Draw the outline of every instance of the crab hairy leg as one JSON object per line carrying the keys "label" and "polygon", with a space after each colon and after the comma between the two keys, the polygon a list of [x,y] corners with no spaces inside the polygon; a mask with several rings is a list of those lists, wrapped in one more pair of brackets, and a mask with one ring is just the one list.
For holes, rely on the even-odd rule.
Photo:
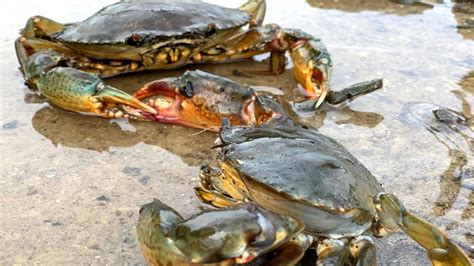
{"label": "crab hairy leg", "polygon": [[304,226],[299,222],[291,218],[269,212],[255,204],[246,204],[224,209],[204,211],[185,220],[175,211],[170,207],[155,199],[154,201],[143,206],[140,211],[137,229],[138,238],[143,254],[149,263],[155,265],[176,265],[198,263],[222,263],[221,265],[236,263],[246,263],[261,255],[277,248],[286,243],[292,238],[302,231]]}
{"label": "crab hairy leg", "polygon": [[[23,72],[29,85],[35,88],[50,102],[64,109],[77,112],[81,112],[94,114],[105,117],[126,117],[125,110],[120,110],[122,106],[128,106],[149,113],[156,114],[156,110],[140,101],[129,94],[103,83],[101,79],[96,75],[92,74],[68,67],[61,67],[61,55],[51,50],[36,53],[28,58],[23,68]],[[137,111],[133,115],[139,117],[141,112]]]}
{"label": "crab hairy leg", "polygon": [[380,193],[374,198],[374,202],[378,214],[385,219],[381,221],[384,224],[392,224],[394,223],[400,227],[405,233],[427,250],[428,256],[433,265],[460,265],[472,265],[471,261],[462,249],[445,235],[442,231],[432,224],[429,223],[409,212],[399,200],[394,195],[386,193]]}

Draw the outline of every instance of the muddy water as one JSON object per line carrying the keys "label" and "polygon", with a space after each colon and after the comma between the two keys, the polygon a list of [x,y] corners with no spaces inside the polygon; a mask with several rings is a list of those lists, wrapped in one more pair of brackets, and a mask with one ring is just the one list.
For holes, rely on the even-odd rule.
{"label": "muddy water", "polygon": [[[53,108],[25,87],[14,56],[13,41],[29,16],[39,14],[64,22],[81,20],[111,1],[83,1],[80,5],[62,1],[44,1],[34,6],[24,1],[15,1],[2,8],[0,50],[2,61],[0,72],[0,127],[1,164],[0,169],[0,263],[86,264],[144,264],[136,244],[134,229],[139,207],[154,197],[160,198],[187,216],[200,206],[190,189],[196,185],[199,166],[213,159],[210,149],[215,134],[181,127],[140,122],[114,121],[71,113]],[[474,247],[473,145],[474,63],[474,43],[468,32],[456,28],[457,21],[461,21],[458,9],[453,15],[451,2],[432,6],[402,6],[386,1],[372,1],[377,4],[363,4],[351,1],[295,1],[269,4],[266,21],[275,22],[285,27],[300,28],[321,38],[331,52],[335,63],[331,88],[337,90],[354,83],[376,78],[384,78],[386,86],[383,90],[339,107],[325,106],[318,114],[301,116],[301,122],[318,128],[324,133],[340,141],[365,164],[389,192],[395,193],[411,210],[442,228],[472,255]],[[238,77],[232,74],[235,70],[264,69],[265,62],[247,61],[228,64],[191,66],[186,69],[197,68],[234,79],[244,84],[270,86],[283,89],[285,100],[301,99],[291,71],[275,77],[260,76]],[[424,251],[402,233],[377,241],[379,262],[392,265],[419,265],[428,263]],[[132,75],[106,80],[112,85],[131,91],[148,81],[167,76],[180,76],[182,70]],[[450,124],[437,120],[431,111],[447,107],[466,117],[465,122]],[[463,18],[473,15],[460,12]],[[229,0],[228,6],[239,5]]]}

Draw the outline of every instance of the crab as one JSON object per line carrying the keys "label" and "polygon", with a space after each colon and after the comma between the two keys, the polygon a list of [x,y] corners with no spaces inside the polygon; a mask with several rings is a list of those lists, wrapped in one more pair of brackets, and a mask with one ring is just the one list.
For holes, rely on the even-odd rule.
{"label": "crab", "polygon": [[53,50],[46,50],[34,54],[28,58],[24,66],[25,77],[30,85],[38,90],[50,102],[67,110],[94,114],[109,118],[127,118],[177,124],[214,131],[218,131],[221,118],[229,118],[234,125],[288,124],[292,123],[280,105],[271,96],[261,95],[251,88],[243,86],[235,82],[225,78],[201,71],[188,71],[178,78],[168,78],[151,82],[147,84],[131,95],[111,86],[105,84],[97,75],[69,67],[64,67],[62,55]]}
{"label": "crab", "polygon": [[[166,78],[148,83],[131,95],[104,83],[96,74],[90,73],[70,67],[64,55],[54,50],[46,49],[27,57],[23,65],[23,72],[28,85],[34,88],[50,102],[57,106],[67,110],[96,115],[109,118],[126,118],[176,124],[218,132],[221,119],[228,118],[233,125],[262,125],[293,124],[280,104],[269,95],[264,95],[252,89],[225,78],[201,71],[187,71],[179,78]],[[378,89],[382,86],[381,82],[369,82],[352,86],[343,90],[329,92],[327,99],[329,103],[336,104],[350,100]]]}
{"label": "crab", "polygon": [[[153,232],[160,231],[167,244],[177,248],[177,252],[191,263],[211,263],[233,258],[236,263],[245,263],[269,253],[270,260],[284,263],[274,263],[279,265],[296,263],[302,258],[307,248],[316,248],[318,265],[342,265],[346,263],[376,265],[375,247],[371,237],[382,237],[402,230],[427,250],[428,257],[434,265],[471,265],[470,260],[461,248],[452,241],[439,229],[408,211],[394,195],[386,193],[374,176],[351,154],[336,141],[313,130],[293,126],[261,127],[232,127],[227,121],[222,127],[218,141],[219,151],[219,168],[204,166],[201,170],[201,186],[194,189],[202,202],[224,209],[213,213],[212,231],[199,215],[194,216],[185,221],[178,220],[159,220],[170,218],[161,211],[169,211],[153,204],[144,207],[147,211],[141,211],[138,234],[146,258],[152,264],[161,264],[160,257],[153,249],[160,245],[153,236]],[[247,231],[254,227],[240,220],[244,217],[233,213],[236,207],[250,202],[273,214],[291,218],[284,239],[291,239],[287,244],[277,241],[283,238],[268,215],[261,214],[255,223],[260,224],[260,235],[249,235]],[[240,230],[246,237],[228,239],[224,235]],[[209,252],[202,248],[209,243],[219,243],[222,247]],[[294,230],[299,227],[293,223],[304,225],[304,229]],[[281,257],[271,257],[276,254],[285,254]],[[221,222],[228,227],[217,226]]]}
{"label": "crab", "polygon": [[[105,7],[84,21],[70,24],[62,24],[41,16],[35,16],[29,19],[19,38],[15,42],[16,53],[23,70],[29,57],[36,53],[50,49],[62,55],[62,64],[83,71],[96,74],[101,77],[109,77],[131,72],[150,70],[178,68],[184,65],[196,63],[221,62],[249,58],[255,55],[270,52],[270,70],[261,72],[278,74],[284,71],[285,59],[284,53],[288,50],[293,62],[295,77],[311,98],[317,98],[316,107],[323,102],[329,90],[328,85],[331,74],[332,61],[330,55],[320,40],[299,30],[291,29],[283,29],[274,24],[262,25],[266,7],[265,0],[250,0],[237,9],[226,8],[198,1],[122,1]],[[92,100],[74,108],[81,111],[96,103]],[[59,97],[66,92],[58,92],[55,97]],[[25,77],[32,78],[26,72]]]}

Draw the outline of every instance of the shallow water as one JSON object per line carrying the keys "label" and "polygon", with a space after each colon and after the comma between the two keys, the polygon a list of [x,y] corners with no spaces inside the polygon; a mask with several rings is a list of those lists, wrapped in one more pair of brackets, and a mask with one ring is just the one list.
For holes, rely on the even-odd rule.
{"label": "shallow water", "polygon": [[[0,142],[1,151],[0,206],[0,264],[31,263],[144,264],[136,243],[134,228],[140,206],[156,197],[171,205],[186,216],[197,210],[198,203],[191,188],[198,184],[198,167],[212,160],[214,152],[209,149],[215,137],[213,133],[180,127],[141,122],[114,121],[71,113],[51,107],[24,86],[12,46],[18,31],[30,16],[38,14],[63,22],[81,20],[112,1],[82,1],[80,5],[62,1],[42,1],[40,6],[23,1],[2,4],[0,51],[2,61],[0,76],[1,87]],[[456,30],[456,22],[469,15],[451,12],[453,3],[434,4],[432,8],[423,6],[409,7],[378,1],[376,6],[359,4],[352,1],[300,1],[269,3],[265,22],[276,22],[283,27],[299,28],[321,38],[333,56],[334,65],[332,88],[336,90],[355,83],[376,78],[384,78],[386,88],[341,107],[326,106],[314,116],[300,118],[301,122],[315,127],[344,144],[380,181],[388,191],[396,194],[409,209],[443,229],[473,256],[474,246],[474,194],[471,188],[474,170],[473,153],[474,124],[472,107],[474,103],[474,43],[468,30]],[[284,99],[301,99],[291,71],[275,77],[257,76],[248,78],[231,75],[236,70],[263,69],[267,65],[261,62],[246,61],[227,64],[190,66],[228,77],[247,85],[275,86],[286,92]],[[429,264],[422,249],[410,239],[400,233],[377,241],[379,263],[398,265]],[[179,76],[184,70],[180,70],[129,75],[107,80],[112,85],[130,91],[149,81],[166,76]],[[436,120],[431,111],[449,107],[465,116],[467,120],[463,125],[447,125]],[[227,6],[237,6],[238,2],[228,1]]]}

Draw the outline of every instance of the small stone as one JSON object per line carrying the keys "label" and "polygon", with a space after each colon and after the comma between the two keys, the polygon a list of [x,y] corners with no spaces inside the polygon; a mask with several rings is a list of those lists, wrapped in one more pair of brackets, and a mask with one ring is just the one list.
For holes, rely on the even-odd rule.
{"label": "small stone", "polygon": [[96,200],[99,201],[109,202],[111,200],[109,198],[104,195],[97,197]]}
{"label": "small stone", "polygon": [[98,250],[100,250],[101,249],[99,245],[97,244],[95,244],[91,246],[90,245],[89,249]]}
{"label": "small stone", "polygon": [[150,179],[151,179],[150,176],[143,176],[139,178],[138,181],[143,185],[147,185]]}
{"label": "small stone", "polygon": [[26,195],[28,196],[36,194],[38,191],[35,187],[31,186],[30,186],[27,191]]}
{"label": "small stone", "polygon": [[135,176],[139,176],[141,173],[141,169],[139,168],[127,166],[122,170],[122,172],[127,174],[130,175]]}
{"label": "small stone", "polygon": [[53,226],[59,226],[63,224],[59,222],[52,222],[52,220],[48,219],[42,221],[45,223],[49,223]]}
{"label": "small stone", "polygon": [[2,125],[2,129],[7,130],[9,130],[17,128],[19,124],[18,120],[12,120],[12,121],[5,123]]}
{"label": "small stone", "polygon": [[122,212],[121,214],[121,211],[117,210],[115,213],[116,216],[121,216]]}

